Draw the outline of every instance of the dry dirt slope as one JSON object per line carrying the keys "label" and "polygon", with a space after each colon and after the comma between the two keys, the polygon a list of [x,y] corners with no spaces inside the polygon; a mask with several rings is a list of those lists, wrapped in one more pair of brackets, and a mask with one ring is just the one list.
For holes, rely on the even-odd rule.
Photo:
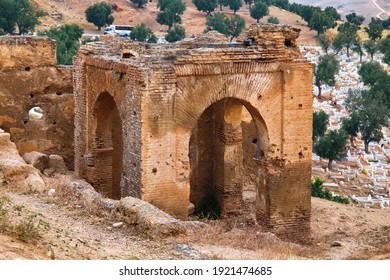
{"label": "dry dirt slope", "polygon": [[[356,206],[348,206],[313,198],[312,203],[312,237],[304,246],[283,241],[271,234],[263,233],[260,228],[247,219],[247,213],[242,217],[235,217],[220,221],[212,221],[206,222],[211,226],[182,236],[159,239],[149,237],[130,225],[112,226],[122,219],[83,205],[80,201],[71,197],[51,197],[29,193],[8,192],[3,189],[0,193],[0,198],[4,203],[12,222],[27,223],[32,217],[37,231],[31,230],[27,233],[20,230],[12,233],[6,233],[0,229],[0,259],[179,259],[197,259],[201,258],[212,259],[390,259],[390,209],[366,209]],[[331,246],[336,240],[342,246]]]}
{"label": "dry dirt slope", "polygon": [[[38,29],[45,29],[65,23],[76,23],[80,25],[84,28],[86,33],[97,33],[96,27],[86,21],[84,12],[86,8],[93,4],[102,0],[65,0],[61,1],[57,0],[33,0],[44,10],[49,14],[41,20],[42,24]],[[142,22],[151,28],[159,36],[165,35],[167,28],[159,24],[155,20],[158,12],[157,5],[157,0],[153,0],[152,3],[148,3],[145,8],[138,8],[127,0],[106,0],[116,8],[114,14],[116,24],[123,24],[136,25]],[[280,20],[281,24],[288,24],[302,29],[301,38],[299,39],[301,44],[315,44],[315,38],[316,32],[309,30],[306,23],[298,16],[275,7],[271,7],[270,12],[270,16],[276,16]],[[199,34],[204,31],[206,19],[205,13],[200,12],[196,9],[191,0],[184,0],[187,8],[183,16],[183,24],[186,29],[187,36]],[[248,26],[256,21],[250,17],[247,4],[237,13],[246,20]],[[226,6],[223,11],[229,15],[233,14]],[[261,21],[265,23],[268,17],[264,17]]]}

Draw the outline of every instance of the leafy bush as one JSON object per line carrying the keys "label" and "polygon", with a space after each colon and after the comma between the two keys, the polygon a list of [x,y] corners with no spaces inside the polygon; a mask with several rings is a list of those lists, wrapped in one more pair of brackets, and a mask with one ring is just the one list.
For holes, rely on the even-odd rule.
{"label": "leafy bush", "polygon": [[56,40],[57,48],[57,63],[65,65],[71,65],[73,57],[77,52],[80,45],[79,40],[83,33],[83,29],[76,24],[66,24],[59,27],[53,27],[48,30],[43,32],[39,32],[38,35],[43,36],[47,36],[52,39]]}
{"label": "leafy bush", "polygon": [[317,197],[336,202],[344,204],[349,204],[349,198],[347,197],[337,195],[335,196],[327,189],[323,190],[323,180],[319,179],[320,178],[315,178],[315,180],[312,180],[311,185],[311,193],[313,197]]}

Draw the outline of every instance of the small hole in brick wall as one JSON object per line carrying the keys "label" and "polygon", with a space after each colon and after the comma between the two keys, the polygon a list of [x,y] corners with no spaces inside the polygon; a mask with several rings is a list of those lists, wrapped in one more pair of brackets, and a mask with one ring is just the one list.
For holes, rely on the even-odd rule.
{"label": "small hole in brick wall", "polygon": [[153,173],[157,173],[157,168],[153,168],[152,171]]}
{"label": "small hole in brick wall", "polygon": [[40,107],[36,106],[32,108],[31,108],[28,113],[29,117],[29,120],[41,120],[44,116],[44,112]]}
{"label": "small hole in brick wall", "polygon": [[291,40],[287,40],[287,38],[284,43],[286,47],[291,47],[292,45],[292,44]]}
{"label": "small hole in brick wall", "polygon": [[130,53],[125,52],[123,53],[122,54],[122,58],[124,59],[128,59],[134,56]]}
{"label": "small hole in brick wall", "polygon": [[299,104],[299,108],[302,108],[304,106],[301,104]]}
{"label": "small hole in brick wall", "polygon": [[28,120],[24,120],[23,123],[26,124],[28,123]]}
{"label": "small hole in brick wall", "polygon": [[257,144],[257,140],[258,142],[257,138],[253,138],[252,141],[253,144]]}
{"label": "small hole in brick wall", "polygon": [[56,92],[57,97],[58,96],[61,96],[62,94],[62,92]]}
{"label": "small hole in brick wall", "polygon": [[30,71],[31,69],[28,65],[26,68],[25,66],[25,71]]}
{"label": "small hole in brick wall", "polygon": [[31,93],[29,94],[30,98],[34,98],[35,96],[35,95]]}
{"label": "small hole in brick wall", "polygon": [[53,121],[52,124],[55,125],[58,123],[55,121]]}
{"label": "small hole in brick wall", "polygon": [[137,115],[136,111],[133,111],[133,115],[136,116]]}

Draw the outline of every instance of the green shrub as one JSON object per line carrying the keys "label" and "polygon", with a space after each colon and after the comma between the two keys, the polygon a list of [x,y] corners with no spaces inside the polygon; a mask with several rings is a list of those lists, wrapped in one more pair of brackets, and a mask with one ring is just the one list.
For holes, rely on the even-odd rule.
{"label": "green shrub", "polygon": [[315,178],[315,180],[312,180],[311,185],[311,193],[313,197],[317,197],[336,202],[344,204],[349,204],[350,202],[348,197],[341,196],[337,195],[335,196],[327,189],[323,190],[323,180],[319,179],[320,178]]}

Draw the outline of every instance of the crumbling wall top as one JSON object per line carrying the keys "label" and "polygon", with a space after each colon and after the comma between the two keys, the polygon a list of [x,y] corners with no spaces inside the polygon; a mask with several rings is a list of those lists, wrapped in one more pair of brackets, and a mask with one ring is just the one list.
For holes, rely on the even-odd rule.
{"label": "crumbling wall top", "polygon": [[35,67],[56,66],[56,46],[54,41],[46,37],[26,36],[0,36],[0,69],[5,70],[16,67],[31,69]]}
{"label": "crumbling wall top", "polygon": [[217,61],[228,61],[230,62],[248,60],[275,61],[286,61],[302,58],[296,43],[300,30],[284,25],[258,24],[254,24],[235,42],[229,42],[224,35],[214,32],[203,34],[195,38],[188,38],[180,42],[169,44],[152,44],[136,42],[127,39],[113,38],[106,38],[102,41],[93,43],[82,47],[79,53],[91,57],[87,60],[94,64],[93,60],[103,60],[118,64],[132,64],[153,65],[157,63],[182,64],[191,61],[197,63],[214,63]]}

